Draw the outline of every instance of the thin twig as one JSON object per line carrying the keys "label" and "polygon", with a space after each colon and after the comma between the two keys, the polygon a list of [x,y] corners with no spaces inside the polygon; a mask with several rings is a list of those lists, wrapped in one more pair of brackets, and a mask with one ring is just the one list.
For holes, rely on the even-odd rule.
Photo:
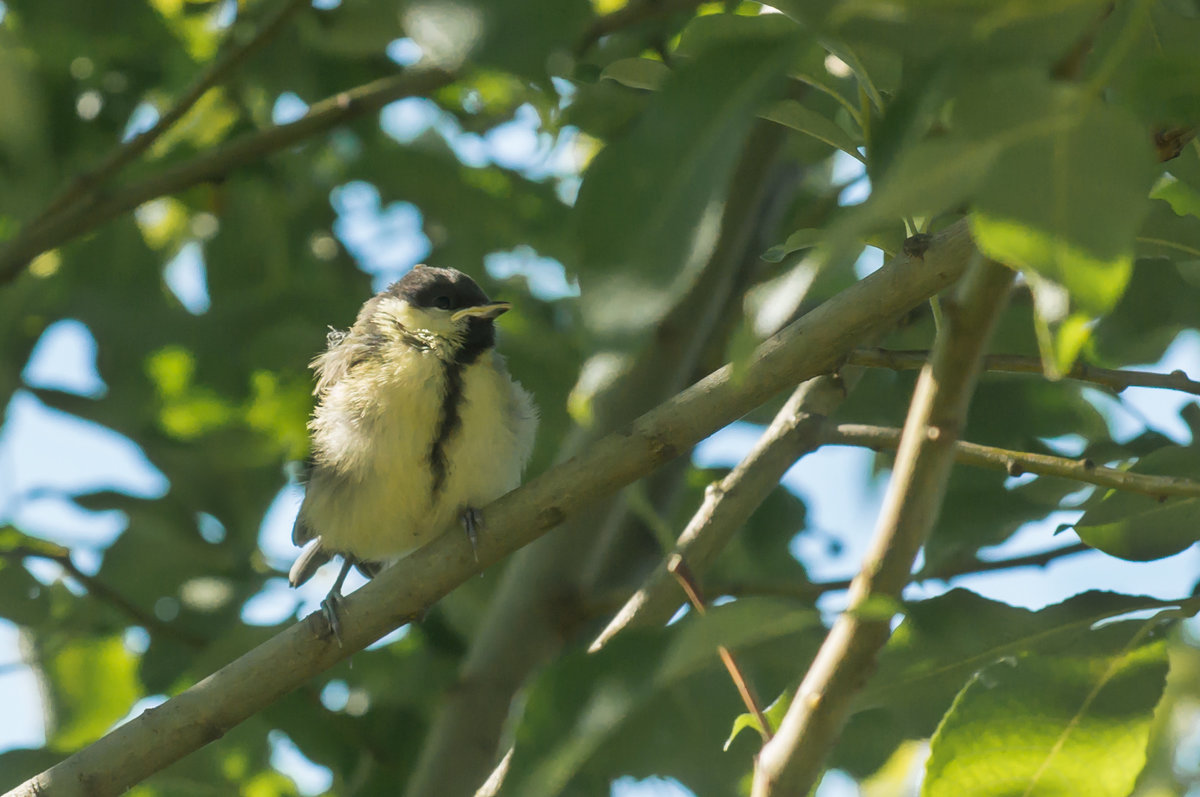
{"label": "thin twig", "polygon": [[[1016,451],[958,440],[955,446],[955,458],[958,463],[1004,471],[1013,477],[1028,473],[1059,477],[1124,491],[1144,494],[1163,500],[1171,496],[1200,496],[1200,481],[1179,477],[1146,475],[1098,465],[1090,459],[1071,459],[1057,456]],[[901,438],[901,430],[891,427],[851,424],[841,424],[829,430],[825,439],[826,444],[864,447],[876,450],[897,448]]]}
{"label": "thin twig", "polygon": [[405,97],[426,95],[450,83],[454,74],[439,69],[415,70],[360,86],[313,105],[307,114],[295,122],[244,135],[172,168],[106,194],[87,205],[76,205],[55,216],[20,240],[11,241],[0,253],[0,284],[12,280],[33,257],[62,243],[151,199],[178,192],[194,185],[219,179],[235,168],[257,161],[273,153],[297,144],[314,135],[381,108],[391,102]]}
{"label": "thin twig", "polygon": [[[1102,368],[1079,362],[1063,378],[1096,384],[1118,392],[1130,387],[1170,389],[1200,395],[1200,381],[1194,381],[1183,371],[1177,370],[1167,374],[1143,371]],[[878,348],[862,348],[853,352],[846,361],[850,364],[895,370],[913,370],[921,368],[927,361],[929,352],[925,350],[890,350]],[[1043,363],[1038,357],[1015,355],[989,355],[984,360],[984,371],[1036,374],[1044,375]]]}
{"label": "thin twig", "polygon": [[172,637],[193,647],[202,647],[204,640],[160,620],[134,603],[119,592],[102,581],[80,570],[71,559],[69,551],[65,549],[58,551],[41,550],[24,546],[16,546],[10,549],[0,552],[0,556],[20,561],[29,558],[38,558],[56,563],[65,571],[92,596],[113,606],[132,619],[135,623],[144,627],[151,631]]}
{"label": "thin twig", "polygon": [[47,206],[13,241],[14,246],[30,231],[42,225],[51,217],[76,204],[85,204],[95,198],[94,191],[146,151],[152,144],[185,115],[206,92],[224,81],[231,73],[272,39],[294,13],[308,4],[305,0],[284,0],[278,8],[264,20],[255,33],[244,42],[229,49],[189,86],[176,103],[163,114],[151,128],[124,142],[116,148],[96,167],[78,176],[51,201]]}
{"label": "thin twig", "polygon": [[[725,645],[717,644],[717,651],[747,709],[758,720],[760,733],[766,743],[771,740],[773,733],[763,712],[760,701],[733,654]],[[667,569],[676,579],[685,593],[689,602],[698,615],[702,617],[707,613],[707,606],[694,575],[681,555],[675,552],[668,560]]]}

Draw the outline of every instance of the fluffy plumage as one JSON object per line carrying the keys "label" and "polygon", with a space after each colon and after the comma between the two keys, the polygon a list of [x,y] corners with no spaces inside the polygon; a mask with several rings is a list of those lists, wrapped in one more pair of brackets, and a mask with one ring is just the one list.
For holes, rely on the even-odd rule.
{"label": "fluffy plumage", "polygon": [[[305,581],[335,553],[371,574],[424,544],[458,518],[518,487],[533,444],[538,416],[530,395],[511,377],[496,350],[493,319],[508,309],[508,304],[491,302],[474,281],[457,270],[418,266],[401,280],[367,301],[348,333],[330,333],[327,351],[315,359],[317,403],[311,422],[312,460],[306,495],[293,530],[293,542],[308,546],[288,575],[293,587]],[[330,598],[340,591],[340,578]]]}

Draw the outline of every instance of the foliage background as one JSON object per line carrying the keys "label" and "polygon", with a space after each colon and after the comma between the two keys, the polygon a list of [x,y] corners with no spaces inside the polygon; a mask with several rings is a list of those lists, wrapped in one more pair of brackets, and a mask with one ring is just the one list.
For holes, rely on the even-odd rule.
{"label": "foliage background", "polygon": [[[0,615],[20,631],[19,670],[36,675],[45,738],[0,754],[0,785],[12,786],[103,734],[116,721],[184,688],[293,621],[298,604],[281,585],[291,552],[278,542],[298,499],[289,464],[305,456],[311,358],[329,325],[347,326],[364,297],[419,261],[464,268],[517,308],[502,320],[502,346],[517,377],[536,394],[544,416],[532,473],[749,348],[765,330],[835,294],[900,247],[908,232],[968,216],[980,247],[1026,275],[992,348],[1067,370],[1076,359],[1111,368],[1171,360],[1196,376],[1200,316],[1200,151],[1194,141],[1159,166],[1154,142],[1200,122],[1200,9],[1192,0],[939,2],[934,0],[785,1],[769,16],[756,3],[480,2],[237,2],[20,0],[0,6],[0,241],[13,242],[61,188],[166,113],[199,75],[286,6],[283,23],[147,151],[87,199],[80,231],[24,264],[0,260],[0,394],[7,399],[0,468]],[[1051,548],[1057,523],[1074,524],[1096,552],[1074,571],[1050,568],[992,590],[984,580],[962,581],[992,598],[924,581],[834,756],[826,788],[906,795],[931,746],[924,790],[961,794],[997,765],[1021,784],[1040,768],[1091,794],[1142,793],[1186,794],[1199,776],[1195,637],[1188,629],[1130,618],[1092,630],[1091,623],[1178,605],[1195,587],[1196,498],[1166,502],[1081,489],[1079,482],[958,469],[922,565],[932,574],[980,570],[977,558]],[[512,794],[602,794],[633,777],[664,776],[701,795],[744,789],[756,744],[747,732],[718,752],[742,707],[712,649],[718,639],[735,649],[764,698],[794,686],[821,638],[823,618],[811,583],[851,574],[869,534],[870,514],[838,494],[875,496],[877,478],[825,448],[806,458],[809,505],[777,489],[705,580],[737,600],[663,630],[632,632],[595,656],[582,650],[660,554],[661,532],[679,533],[716,469],[732,464],[771,406],[618,500],[604,544],[586,548],[563,592],[525,596],[556,609],[553,646],[535,657],[501,741],[517,745],[506,787]],[[137,788],[140,794],[391,794],[411,777],[433,719],[497,604],[498,572],[463,585],[416,626],[355,658]],[[963,438],[1008,449],[1063,453],[1152,473],[1200,478],[1194,399],[1149,404],[1075,381],[992,374],[983,380]],[[325,99],[416,66],[447,70],[436,87],[224,169],[228,144],[296,122]],[[878,369],[865,372],[834,420],[898,426],[903,420],[914,375]],[[207,177],[108,218],[102,211],[174,168],[215,163]],[[934,338],[934,311],[921,307],[878,346],[925,349]],[[1031,614],[1029,597],[1055,578],[1100,589]],[[76,447],[45,465],[54,427]],[[307,611],[328,580],[304,594]]]}

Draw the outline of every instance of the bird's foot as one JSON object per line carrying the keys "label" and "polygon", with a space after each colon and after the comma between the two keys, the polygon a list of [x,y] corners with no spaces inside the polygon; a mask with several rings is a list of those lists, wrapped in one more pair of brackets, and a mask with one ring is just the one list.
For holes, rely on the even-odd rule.
{"label": "bird's foot", "polygon": [[343,596],[336,590],[331,590],[320,605],[330,632],[340,648],[343,647],[342,634],[342,628],[340,616],[340,609]]}
{"label": "bird's foot", "polygon": [[463,512],[461,516],[461,520],[472,548],[472,552],[477,564],[478,562],[478,554],[477,550],[478,538],[478,531],[482,524],[482,516],[478,509],[471,507],[467,507]]}
{"label": "bird's foot", "polygon": [[354,563],[354,559],[347,555],[344,560],[339,574],[326,597],[321,604],[322,611],[330,631],[340,648],[344,647],[342,635],[342,626],[340,616],[340,605],[343,598],[341,590],[347,575]]}

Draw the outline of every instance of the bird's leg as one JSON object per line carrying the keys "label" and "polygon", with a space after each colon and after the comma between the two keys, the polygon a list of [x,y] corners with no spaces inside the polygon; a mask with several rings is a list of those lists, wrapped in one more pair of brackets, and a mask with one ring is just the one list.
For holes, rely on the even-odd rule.
{"label": "bird's leg", "polygon": [[321,607],[334,637],[340,647],[343,647],[341,631],[341,623],[339,615],[341,601],[343,597],[341,591],[344,582],[353,564],[353,560],[349,557],[344,557],[343,564],[338,576],[326,597],[321,603]]}
{"label": "bird's leg", "polygon": [[478,531],[482,524],[482,517],[480,511],[472,507],[468,507],[463,510],[461,517],[461,521],[465,529],[476,563],[478,563],[477,545],[478,541]]}

